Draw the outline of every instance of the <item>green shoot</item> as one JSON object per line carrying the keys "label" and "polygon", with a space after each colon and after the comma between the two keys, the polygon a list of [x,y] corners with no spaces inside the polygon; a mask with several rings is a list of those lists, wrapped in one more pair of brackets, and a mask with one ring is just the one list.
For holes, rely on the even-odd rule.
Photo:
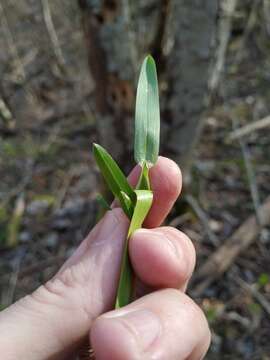
{"label": "green shoot", "polygon": [[128,240],[135,230],[141,228],[146,217],[152,205],[153,197],[149,176],[149,168],[155,164],[158,158],[159,146],[160,119],[159,108],[158,86],[156,68],[154,60],[151,56],[147,56],[143,62],[139,79],[136,100],[135,129],[134,156],[136,161],[141,167],[141,173],[135,190],[133,190],[125,176],[117,164],[104,148],[96,144],[93,145],[93,153],[97,164],[109,188],[113,194],[118,200],[123,210],[130,220],[130,224],[124,248],[117,294],[116,301],[116,309],[126,305],[132,301],[134,282],[134,277],[128,254]]}

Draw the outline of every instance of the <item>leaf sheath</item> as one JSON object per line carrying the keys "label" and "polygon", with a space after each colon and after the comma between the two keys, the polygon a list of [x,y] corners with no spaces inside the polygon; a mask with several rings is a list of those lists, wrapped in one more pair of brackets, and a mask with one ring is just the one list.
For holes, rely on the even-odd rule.
{"label": "leaf sheath", "polygon": [[136,196],[137,197],[136,204],[134,208],[133,216],[132,216],[129,228],[123,251],[121,268],[120,277],[117,294],[115,308],[119,308],[124,306],[128,304],[132,301],[133,285],[133,271],[131,266],[129,257],[128,252],[128,245],[129,239],[133,232],[140,228],[141,228],[145,218],[148,213],[152,203],[153,197],[153,193],[148,190],[135,190]]}

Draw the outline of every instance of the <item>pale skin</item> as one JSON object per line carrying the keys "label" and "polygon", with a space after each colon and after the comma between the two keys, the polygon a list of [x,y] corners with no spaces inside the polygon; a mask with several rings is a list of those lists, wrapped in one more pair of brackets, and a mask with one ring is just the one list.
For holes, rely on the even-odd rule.
{"label": "pale skin", "polygon": [[[186,288],[195,266],[195,252],[191,241],[185,234],[171,227],[162,227],[161,224],[171,209],[181,190],[181,173],[176,164],[167,158],[160,157],[158,163],[149,172],[154,195],[153,206],[145,222],[145,229],[137,230],[130,239],[129,251],[132,264],[138,280],[138,291],[140,298],[122,309],[112,311],[115,298],[122,250],[128,226],[128,219],[117,206],[106,214],[52,279],[33,293],[19,301],[0,313],[0,352],[2,360],[49,360],[72,359],[85,339],[89,338],[97,360],[198,360],[203,358],[207,351],[210,341],[209,327],[202,311],[185,293]],[[138,168],[134,168],[129,180],[134,184],[138,176]]]}

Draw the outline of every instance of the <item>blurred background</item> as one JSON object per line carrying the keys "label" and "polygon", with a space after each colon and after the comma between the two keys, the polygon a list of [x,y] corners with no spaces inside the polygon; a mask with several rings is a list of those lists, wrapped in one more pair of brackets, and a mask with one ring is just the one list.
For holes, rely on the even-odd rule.
{"label": "blurred background", "polygon": [[101,212],[96,195],[104,190],[91,154],[92,141],[98,142],[108,149],[127,172],[134,165],[132,153],[135,90],[141,61],[150,52],[157,61],[162,115],[161,154],[174,158],[182,169],[185,182],[183,193],[166,222],[186,232],[194,242],[198,258],[196,271],[188,291],[202,307],[210,323],[214,338],[207,359],[270,359],[270,135],[270,0],[137,0],[81,0],[68,2],[63,0],[1,0],[0,9],[0,309],[4,308],[51,277],[96,222]]}

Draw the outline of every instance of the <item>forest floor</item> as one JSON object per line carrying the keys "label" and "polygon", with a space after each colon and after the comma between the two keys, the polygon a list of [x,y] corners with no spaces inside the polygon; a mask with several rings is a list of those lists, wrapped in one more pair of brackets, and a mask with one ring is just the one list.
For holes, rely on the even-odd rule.
{"label": "forest floor", "polygon": [[[92,103],[92,84],[88,73],[87,60],[80,25],[80,16],[75,4],[66,6],[63,0],[53,1],[52,15],[62,53],[55,53],[44,19],[46,12],[46,1],[23,0],[19,2],[3,0],[0,6],[0,94],[0,179],[0,307],[4,308],[26,294],[51,277],[63,262],[74,250],[96,221],[100,210],[96,200],[99,189],[97,171],[91,155],[91,144],[95,138],[95,119]],[[265,200],[270,193],[270,128],[254,131],[239,140],[229,140],[230,135],[236,128],[268,116],[270,112],[270,55],[269,44],[270,30],[264,25],[263,12],[256,9],[240,7],[234,17],[232,35],[227,54],[224,74],[219,91],[207,113],[206,125],[197,151],[193,169],[192,190],[186,191],[171,213],[167,222],[186,232],[193,239],[197,252],[198,263],[195,278],[201,266],[210,255],[214,254],[248,217],[258,213],[257,209]],[[192,282],[189,291],[203,308],[209,320],[213,335],[213,341],[207,359],[270,359],[270,226],[261,228],[251,245],[233,260],[225,273],[199,291]]]}

